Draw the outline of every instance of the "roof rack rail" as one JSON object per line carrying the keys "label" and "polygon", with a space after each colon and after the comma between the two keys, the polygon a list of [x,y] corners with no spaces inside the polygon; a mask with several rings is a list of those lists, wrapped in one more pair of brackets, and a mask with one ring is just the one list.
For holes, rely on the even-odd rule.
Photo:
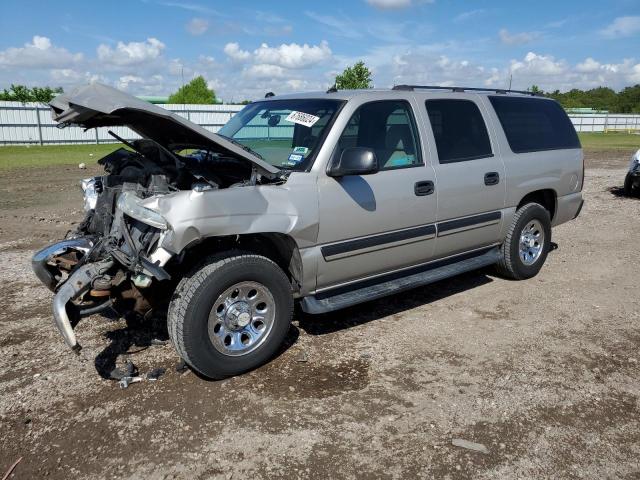
{"label": "roof rack rail", "polygon": [[494,92],[499,94],[514,93],[535,96],[542,96],[542,93],[527,91],[504,89],[470,87],[450,86],[452,87],[444,86],[414,85],[409,85],[404,84],[400,85],[395,85],[391,90],[406,91],[413,91],[418,89],[437,90],[446,90],[463,93],[467,91]]}

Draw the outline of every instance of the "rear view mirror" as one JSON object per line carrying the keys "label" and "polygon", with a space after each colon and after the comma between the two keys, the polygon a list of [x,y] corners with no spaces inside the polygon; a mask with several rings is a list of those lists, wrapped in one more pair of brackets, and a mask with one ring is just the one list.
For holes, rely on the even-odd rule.
{"label": "rear view mirror", "polygon": [[281,116],[277,114],[274,114],[269,117],[268,122],[269,127],[273,127],[277,126],[280,122],[281,120]]}
{"label": "rear view mirror", "polygon": [[334,162],[327,173],[330,177],[340,177],[350,175],[365,175],[378,173],[379,168],[377,158],[373,149],[365,147],[351,147],[343,150],[338,160]]}

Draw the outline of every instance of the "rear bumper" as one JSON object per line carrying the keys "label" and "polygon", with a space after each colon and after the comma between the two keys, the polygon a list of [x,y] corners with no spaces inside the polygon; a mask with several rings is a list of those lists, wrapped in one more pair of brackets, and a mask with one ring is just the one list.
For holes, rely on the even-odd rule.
{"label": "rear bumper", "polygon": [[582,192],[577,192],[572,194],[562,196],[557,198],[557,208],[552,225],[556,226],[574,219],[579,215],[584,203],[582,196]]}

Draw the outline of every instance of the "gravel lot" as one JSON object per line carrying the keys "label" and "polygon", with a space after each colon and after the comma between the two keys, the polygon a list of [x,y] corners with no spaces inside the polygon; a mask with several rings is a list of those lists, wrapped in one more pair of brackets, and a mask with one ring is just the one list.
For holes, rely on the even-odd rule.
{"label": "gravel lot", "polygon": [[[579,219],[553,230],[559,248],[551,253],[540,275],[526,282],[500,280],[489,270],[468,274],[393,297],[315,318],[297,312],[286,349],[271,363],[244,376],[217,382],[203,380],[190,371],[176,372],[177,357],[171,345],[151,341],[167,337],[160,326],[154,336],[117,320],[92,319],[81,322],[77,331],[84,348],[80,357],[70,353],[51,323],[50,293],[35,280],[28,263],[33,250],[61,236],[81,214],[77,179],[94,172],[65,167],[0,172],[0,281],[3,288],[0,303],[0,476],[21,456],[12,478],[145,478],[640,478],[640,336],[639,279],[640,200],[621,197],[620,190],[630,151],[588,152],[584,209]],[[158,381],[135,384],[124,390],[101,376],[110,366],[123,364],[129,358],[144,372],[160,366],[168,370]],[[452,445],[453,438],[485,444],[488,454]]]}

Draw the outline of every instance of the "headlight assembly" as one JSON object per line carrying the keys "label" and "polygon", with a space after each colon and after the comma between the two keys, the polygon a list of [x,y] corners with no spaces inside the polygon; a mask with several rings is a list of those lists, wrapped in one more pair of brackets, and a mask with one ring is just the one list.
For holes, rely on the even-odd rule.
{"label": "headlight assembly", "polygon": [[168,229],[168,223],[164,217],[157,212],[146,207],[142,204],[143,200],[132,192],[123,192],[119,197],[117,203],[117,208],[127,215],[141,222],[159,229],[164,230]]}
{"label": "headlight assembly", "polygon": [[635,153],[631,158],[631,160],[629,166],[629,171],[637,169],[640,165],[640,149],[635,152]]}
{"label": "headlight assembly", "polygon": [[96,188],[96,178],[95,177],[91,178],[88,178],[81,180],[81,187],[83,191],[84,197],[83,207],[85,211],[89,211],[95,209],[98,197],[98,192]]}

